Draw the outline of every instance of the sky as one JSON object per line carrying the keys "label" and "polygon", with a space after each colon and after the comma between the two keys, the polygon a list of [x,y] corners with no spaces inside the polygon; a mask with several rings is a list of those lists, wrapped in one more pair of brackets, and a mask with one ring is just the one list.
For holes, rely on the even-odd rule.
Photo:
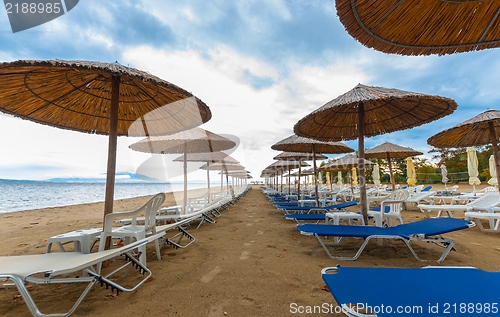
{"label": "sky", "polygon": [[[234,136],[240,142],[231,154],[258,180],[261,172],[280,152],[270,149],[273,144],[293,134],[293,126],[300,119],[331,100],[355,87],[359,83],[453,98],[460,105],[453,114],[420,127],[365,139],[365,147],[370,148],[387,141],[419,150],[429,157],[427,139],[434,134],[472,117],[488,109],[497,109],[500,96],[500,51],[496,49],[442,56],[403,56],[386,54],[365,47],[348,35],[336,14],[334,1],[298,0],[197,1],[134,0],[112,1],[85,0],[57,19],[24,31],[13,33],[5,9],[0,9],[0,61],[7,62],[23,59],[41,59],[86,60],[118,63],[146,71],[187,90],[205,102],[212,112],[212,119],[200,127],[215,133]],[[0,179],[45,179],[57,177],[102,177],[106,171],[108,137],[58,129],[0,114]],[[118,137],[117,172],[135,172],[151,160],[151,155],[134,152],[127,147],[140,139]],[[182,163],[168,163],[168,156],[161,160],[174,167],[165,178],[176,180],[182,172]],[[190,164],[190,179],[204,179],[205,172],[197,171],[198,164]],[[346,141],[347,145],[357,150],[357,141]]]}

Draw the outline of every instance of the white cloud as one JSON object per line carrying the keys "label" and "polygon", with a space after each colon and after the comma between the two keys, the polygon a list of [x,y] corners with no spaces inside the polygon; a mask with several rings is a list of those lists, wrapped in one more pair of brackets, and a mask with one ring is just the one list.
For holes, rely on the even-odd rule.
{"label": "white cloud", "polygon": [[[316,67],[293,64],[289,65],[288,77],[280,77],[278,70],[269,65],[223,46],[212,49],[203,55],[193,50],[183,51],[166,51],[144,46],[126,50],[123,54],[123,60],[137,68],[146,70],[189,91],[207,103],[213,114],[212,119],[201,127],[216,133],[233,134],[241,138],[241,147],[234,153],[235,157],[239,155],[243,164],[256,175],[266,166],[270,164],[277,152],[270,149],[271,145],[293,133],[293,124],[309,112],[319,107],[328,101],[352,88],[358,83],[367,80],[368,76],[362,72],[356,61],[345,60],[325,67]],[[268,78],[272,80],[271,86],[256,90],[244,77],[246,71],[257,77]]]}

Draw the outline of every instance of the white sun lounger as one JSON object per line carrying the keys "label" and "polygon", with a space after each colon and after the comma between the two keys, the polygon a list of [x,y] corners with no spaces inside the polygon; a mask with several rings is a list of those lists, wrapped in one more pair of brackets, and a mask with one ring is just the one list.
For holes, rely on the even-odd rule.
{"label": "white sun lounger", "polygon": [[[162,237],[163,232],[118,248],[94,253],[70,252],[57,252],[33,255],[5,256],[0,257],[0,285],[10,286],[14,283],[28,307],[33,316],[68,316],[72,314],[95,285],[100,283],[113,291],[116,290],[117,294],[122,291],[129,292],[134,291],[152,275],[151,271],[133,256],[130,252]],[[25,285],[28,282],[38,284],[81,283],[89,283],[68,313],[45,314],[40,311]],[[117,273],[131,266],[137,268],[142,274],[147,273],[133,288],[127,288],[110,279]],[[124,254],[128,262],[107,275],[100,273],[95,269],[94,265],[100,266],[104,261],[120,256]]]}
{"label": "white sun lounger", "polygon": [[479,211],[477,209],[473,209],[473,211],[466,212],[463,217],[467,220],[481,220],[481,219],[489,221],[489,228],[485,228],[481,222],[482,221],[475,221],[482,232],[496,232],[496,233],[500,232],[500,207],[493,207],[485,212]]}
{"label": "white sun lounger", "polygon": [[488,210],[494,207],[500,206],[500,194],[497,192],[489,192],[476,199],[467,204],[463,205],[452,205],[448,204],[434,205],[419,204],[417,207],[428,216],[432,211],[438,211],[437,217],[440,217],[442,212],[446,212],[449,217],[453,217],[452,212],[455,211],[461,211],[466,212],[474,210]]}

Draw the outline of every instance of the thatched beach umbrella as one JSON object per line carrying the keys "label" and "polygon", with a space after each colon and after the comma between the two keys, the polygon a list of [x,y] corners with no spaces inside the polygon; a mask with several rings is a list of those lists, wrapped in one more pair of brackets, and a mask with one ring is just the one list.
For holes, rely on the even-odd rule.
{"label": "thatched beach umbrella", "polygon": [[141,152],[155,154],[171,154],[180,153],[184,154],[183,167],[184,184],[183,211],[186,214],[187,194],[187,157],[188,153],[212,152],[226,150],[236,146],[235,142],[226,138],[206,130],[198,128],[193,129],[166,136],[151,136],[130,145],[131,149]]}
{"label": "thatched beach umbrella", "polygon": [[[208,165],[218,162],[223,163],[239,163],[238,161],[227,154],[219,151],[215,152],[192,153],[186,154],[186,162],[204,162]],[[211,170],[207,169],[207,183],[208,189],[210,192],[210,171]],[[175,162],[184,162],[184,155],[183,155],[173,160]],[[221,183],[221,191],[222,189],[222,181]]]}
{"label": "thatched beach umbrella", "polygon": [[393,173],[392,166],[391,158],[398,158],[414,156],[418,155],[422,155],[423,153],[408,147],[404,147],[388,142],[386,142],[373,148],[365,151],[365,158],[387,159],[388,163],[389,171],[390,178],[393,190],[395,190],[395,182]]}
{"label": "thatched beach umbrella", "polygon": [[[351,177],[351,185],[357,186],[357,175],[353,174],[356,173],[356,168],[360,163],[360,159],[356,156],[352,154],[349,154],[344,156],[333,162],[331,162],[319,168],[320,171],[333,171],[331,172],[338,171],[349,170]],[[362,161],[364,165],[369,165],[374,164],[364,158]]]}
{"label": "thatched beach umbrella", "polygon": [[109,135],[107,176],[104,214],[112,213],[113,208],[117,136],[142,136],[170,134],[193,128],[209,120],[212,116],[208,106],[183,89],[146,72],[120,65],[99,62],[50,60],[44,61],[24,60],[0,64],[0,111],[25,119],[59,128],[94,134]]}
{"label": "thatched beach umbrella", "polygon": [[[330,142],[320,141],[295,135],[292,135],[278,142],[271,146],[272,149],[277,150],[289,152],[305,152],[312,153],[313,160],[313,164],[314,176],[317,177],[316,162],[316,153],[336,154],[353,152],[355,150],[340,142]],[[319,207],[318,187],[317,182],[315,182],[315,193],[316,201]]]}
{"label": "thatched beach umbrella", "polygon": [[[312,160],[316,163],[316,160],[324,160],[328,158],[328,157],[322,154],[316,153],[313,155],[312,153],[302,152],[283,152],[273,158],[274,160],[295,161],[305,161]],[[301,165],[298,166],[299,169],[298,172],[298,198],[301,199],[300,187]]]}
{"label": "thatched beach umbrella", "polygon": [[496,167],[496,175],[497,179],[500,179],[500,157],[498,149],[498,136],[500,136],[500,111],[496,110],[488,110],[470,119],[458,124],[453,127],[440,132],[428,139],[427,141],[429,145],[440,148],[459,147],[478,146],[488,144],[492,144]]}
{"label": "thatched beach umbrella", "polygon": [[450,114],[456,109],[457,105],[452,99],[401,90],[370,86],[358,84],[354,89],[334,99],[297,122],[294,127],[294,132],[298,135],[323,141],[336,141],[358,139],[359,171],[361,179],[360,202],[362,213],[366,222],[368,207],[366,200],[366,192],[364,160],[364,138],[414,127],[433,121]]}
{"label": "thatched beach umbrella", "polygon": [[370,0],[336,0],[337,13],[341,22],[349,34],[364,45],[386,53],[409,55],[451,54],[461,52],[481,50],[500,46],[500,22],[498,18],[500,11],[500,2],[495,0],[430,0],[408,1]]}
{"label": "thatched beach umbrella", "polygon": [[[223,171],[221,172],[228,171],[240,171],[245,169],[245,167],[238,163],[226,161],[222,161],[222,162],[211,163],[207,163],[201,166],[200,169],[201,169],[209,171]],[[229,189],[229,182],[227,174],[226,177],[226,188]],[[221,191],[223,187],[223,174],[221,174]]]}
{"label": "thatched beach umbrella", "polygon": [[266,167],[269,169],[274,170],[279,174],[281,175],[281,190],[283,186],[283,176],[284,172],[289,171],[292,169],[310,166],[309,164],[303,161],[287,160],[279,160]]}

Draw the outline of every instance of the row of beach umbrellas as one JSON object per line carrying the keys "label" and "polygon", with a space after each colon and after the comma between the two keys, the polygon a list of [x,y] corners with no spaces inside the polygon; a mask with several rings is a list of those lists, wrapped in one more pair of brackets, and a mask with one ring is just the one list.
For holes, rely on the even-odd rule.
{"label": "row of beach umbrellas", "polygon": [[[439,1],[427,0],[416,2],[368,0],[335,0],[337,15],[349,34],[366,46],[387,53],[407,55],[441,55],[500,47],[500,25],[495,22],[500,12],[500,3],[496,1]],[[297,122],[293,129],[296,135],[323,141],[338,141],[358,139],[359,163],[360,174],[364,176],[364,138],[414,127],[433,121],[453,113],[457,106],[456,102],[448,98],[420,94],[391,89],[359,85],[352,90],[334,99]],[[500,112],[496,110],[489,110],[473,118],[441,132],[428,139],[428,144],[437,147],[469,147],[488,144],[493,145],[496,179],[500,178],[500,161],[497,144],[500,127]],[[367,213],[366,194],[366,184],[361,176],[361,211],[366,220]],[[473,15],[474,19],[464,19]]]}
{"label": "row of beach umbrellas", "polygon": [[[187,161],[201,161],[207,164],[206,170],[217,169],[228,175],[228,165],[239,163],[221,151],[236,147],[234,141],[197,127],[211,119],[212,115],[208,106],[191,93],[173,84],[146,72],[114,63],[82,61],[47,60],[21,60],[0,64],[0,111],[20,118],[55,127],[92,134],[109,135],[108,158],[106,180],[104,216],[113,211],[117,140],[118,136],[141,137],[147,138],[129,146],[134,150],[150,153],[174,153],[183,154],[184,170],[184,207],[186,203],[186,167]],[[234,177],[243,177],[242,174],[233,174]],[[193,156],[203,152],[207,155]],[[238,169],[245,169],[239,164]],[[246,178],[251,177],[245,173]]]}

